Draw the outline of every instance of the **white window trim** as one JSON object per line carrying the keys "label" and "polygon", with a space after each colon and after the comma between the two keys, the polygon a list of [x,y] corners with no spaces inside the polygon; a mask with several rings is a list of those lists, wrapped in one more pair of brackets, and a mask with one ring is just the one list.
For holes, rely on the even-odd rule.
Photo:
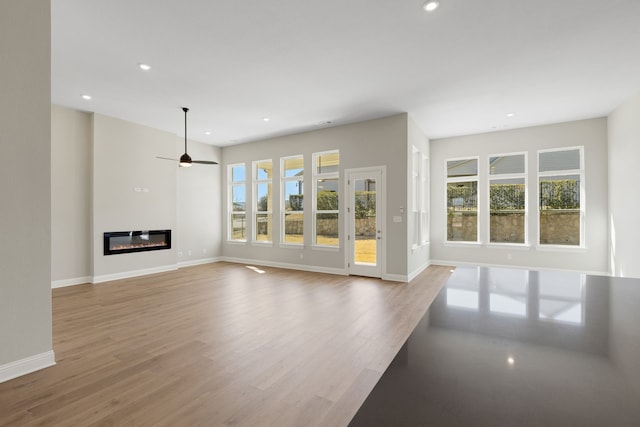
{"label": "white window trim", "polygon": [[[445,246],[452,246],[456,245],[467,246],[477,246],[481,245],[480,236],[479,218],[483,203],[482,194],[479,178],[481,174],[481,165],[479,156],[467,156],[463,157],[449,158],[444,159],[444,178],[445,182],[444,195],[445,221],[448,216],[448,206],[447,187],[449,183],[475,181],[477,182],[477,212],[476,219],[477,241],[448,241],[448,228],[445,223],[444,232],[444,238]],[[474,159],[477,161],[478,170],[476,175],[457,177],[448,177],[448,168],[447,163],[451,161],[470,160]]]}
{"label": "white window trim", "polygon": [[477,241],[478,242],[466,241],[445,241],[442,246],[449,247],[480,247],[484,246],[481,242]]}
{"label": "white window trim", "polygon": [[338,187],[340,190],[340,171],[334,172],[317,174],[317,160],[320,156],[324,155],[337,153],[339,157],[340,151],[337,149],[320,152],[312,153],[312,238],[311,248],[314,249],[339,250],[342,245],[341,227],[338,227],[338,246],[318,244],[316,231],[317,229],[317,217],[318,213],[337,213],[339,222],[341,217],[340,208],[345,204],[340,199],[345,196],[339,194],[338,197],[339,203],[338,210],[320,211],[317,210],[317,179],[338,179]]}
{"label": "white window trim", "polygon": [[[304,240],[305,238],[303,230],[303,242],[299,243],[285,242],[286,233],[285,220],[287,212],[285,207],[286,203],[285,197],[286,197],[285,187],[288,182],[301,182],[303,186],[303,201],[304,199],[304,156],[302,154],[290,156],[280,158],[281,183],[280,200],[280,246],[285,247],[299,248],[304,246]],[[303,163],[303,176],[298,176],[286,177],[285,160],[300,159]],[[304,214],[304,202],[302,211],[294,211],[303,214],[303,225],[307,218]]]}
{"label": "white window trim", "polygon": [[[233,220],[232,218],[233,214],[240,214],[244,213],[246,222],[247,213],[246,209],[247,195],[246,182],[247,184],[247,172],[246,163],[235,163],[227,165],[228,198],[227,196],[227,243],[244,244],[247,242],[245,229],[245,239],[233,239],[232,236]],[[233,192],[234,186],[239,186],[243,185],[245,189],[245,211],[233,211]],[[245,168],[245,179],[242,181],[233,181],[233,167],[244,166]]]}
{"label": "white window trim", "polygon": [[[584,146],[570,146],[558,148],[546,149],[537,150],[536,159],[536,225],[537,223],[535,249],[543,252],[547,251],[570,252],[584,252],[586,249],[585,234],[586,236],[586,194]],[[566,175],[580,175],[580,245],[571,245],[541,244],[540,241],[541,228],[540,223],[540,178],[547,176],[563,176]],[[558,171],[548,171],[540,172],[540,153],[570,151],[572,150],[579,150],[580,162],[580,169],[570,169]]]}
{"label": "white window trim", "polygon": [[[528,152],[518,152],[495,154],[489,154],[486,159],[487,169],[486,191],[487,197],[487,214],[486,229],[487,243],[486,247],[507,245],[513,247],[530,247],[529,236],[529,191],[528,168]],[[490,223],[491,219],[490,204],[490,186],[492,180],[498,181],[512,179],[524,179],[525,191],[524,197],[525,201],[524,226],[524,243],[502,242],[491,242],[491,236]],[[524,173],[498,174],[491,175],[490,164],[491,157],[499,157],[517,156],[524,155]]]}
{"label": "white window trim", "polygon": [[517,250],[520,251],[528,251],[532,250],[532,246],[527,244],[515,243],[500,243],[493,242],[485,244],[484,247],[491,249]]}
{"label": "white window trim", "polygon": [[[422,166],[421,170],[422,172],[421,183],[422,201],[420,221],[421,221],[421,232],[422,232],[420,240],[423,247],[430,244],[430,217],[429,213],[430,205],[429,176],[430,171],[429,164],[429,157],[423,152],[421,160]],[[424,224],[422,223],[423,215],[427,216],[426,217]]]}
{"label": "white window trim", "polygon": [[[261,241],[257,240],[257,217],[258,213],[261,214],[271,215],[272,226],[273,228],[273,210],[263,211],[258,211],[258,193],[257,188],[259,184],[271,184],[272,192],[273,192],[273,179],[265,178],[267,179],[258,179],[258,170],[257,166],[259,163],[270,162],[273,169],[273,160],[271,159],[263,159],[261,160],[253,161],[251,170],[252,178],[252,242],[251,240],[252,245],[261,246],[273,246],[273,235],[271,241]],[[272,194],[271,204],[273,207],[273,193]],[[273,170],[272,168],[272,178],[273,176]]]}
{"label": "white window trim", "polygon": [[429,159],[428,155],[419,150],[416,146],[412,146],[412,151],[411,162],[412,168],[411,172],[412,192],[411,196],[412,204],[412,215],[414,219],[414,232],[418,242],[414,242],[412,236],[411,248],[413,251],[429,244],[429,189],[428,185],[429,171]]}
{"label": "white window trim", "polygon": [[[412,202],[411,212],[413,218],[414,226],[411,247],[414,250],[418,248],[422,245],[421,213],[422,204],[421,185],[422,185],[421,178],[422,158],[420,150],[416,147],[412,146],[411,166],[412,188],[411,200]],[[417,239],[416,243],[413,239]]]}

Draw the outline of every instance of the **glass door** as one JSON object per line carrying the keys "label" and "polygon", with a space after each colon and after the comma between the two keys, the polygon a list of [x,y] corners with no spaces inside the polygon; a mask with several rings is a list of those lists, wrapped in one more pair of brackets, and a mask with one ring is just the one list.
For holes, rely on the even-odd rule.
{"label": "glass door", "polygon": [[381,214],[382,171],[378,168],[365,171],[353,171],[347,173],[347,181],[349,198],[348,209],[348,229],[347,238],[349,254],[348,261],[348,268],[349,274],[375,277],[381,277],[381,252],[383,233]]}

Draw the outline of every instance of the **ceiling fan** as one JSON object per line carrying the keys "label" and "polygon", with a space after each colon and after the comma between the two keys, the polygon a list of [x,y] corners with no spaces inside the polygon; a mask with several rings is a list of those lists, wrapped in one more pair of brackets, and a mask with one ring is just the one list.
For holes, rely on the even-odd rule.
{"label": "ceiling fan", "polygon": [[185,107],[181,107],[184,112],[185,120],[185,135],[184,139],[185,151],[183,155],[181,156],[179,160],[163,157],[157,156],[157,158],[162,159],[174,161],[179,161],[179,167],[190,167],[194,164],[209,164],[214,165],[219,164],[215,161],[201,160],[192,160],[187,151],[187,113],[189,109]]}

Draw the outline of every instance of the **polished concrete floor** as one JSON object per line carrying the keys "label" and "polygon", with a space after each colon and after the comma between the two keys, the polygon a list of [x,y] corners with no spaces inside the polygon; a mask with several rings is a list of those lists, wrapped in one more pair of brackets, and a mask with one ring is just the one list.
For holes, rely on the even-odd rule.
{"label": "polished concrete floor", "polygon": [[640,280],[613,278],[567,273],[490,268],[457,268],[349,425],[358,426],[640,426]]}

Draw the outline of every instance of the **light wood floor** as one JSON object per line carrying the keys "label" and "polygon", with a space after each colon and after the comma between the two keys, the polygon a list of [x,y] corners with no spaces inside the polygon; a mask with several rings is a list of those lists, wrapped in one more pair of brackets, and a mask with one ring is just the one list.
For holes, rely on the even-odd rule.
{"label": "light wood floor", "polygon": [[348,423],[449,276],[451,268],[432,266],[408,284],[356,277],[339,276],[262,267],[253,270],[241,264],[216,263],[165,273],[95,285],[83,285],[53,290],[53,331],[56,366],[0,384],[0,425],[56,425],[181,426],[185,425],[227,426],[344,426]]}

